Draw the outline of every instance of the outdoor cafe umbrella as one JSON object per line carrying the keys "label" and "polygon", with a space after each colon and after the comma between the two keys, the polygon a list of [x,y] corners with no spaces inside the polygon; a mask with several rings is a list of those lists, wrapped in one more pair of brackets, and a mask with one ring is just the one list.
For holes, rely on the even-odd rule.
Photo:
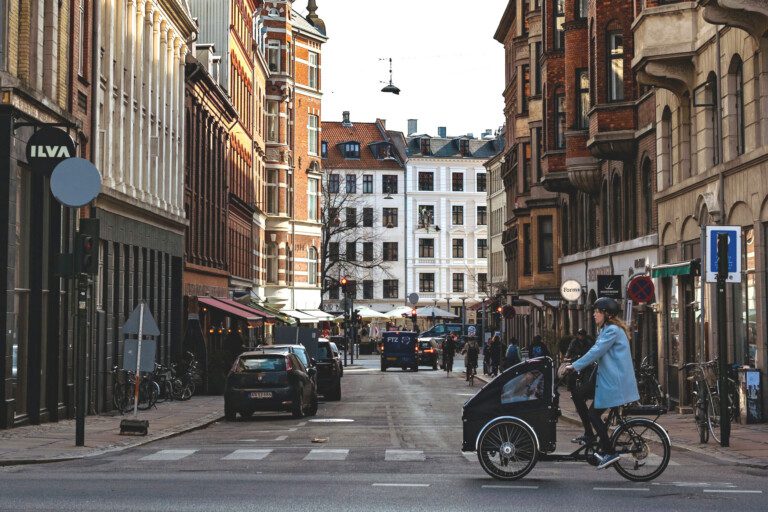
{"label": "outdoor cafe umbrella", "polygon": [[433,306],[425,306],[417,309],[417,316],[423,318],[455,319],[459,318],[457,315]]}
{"label": "outdoor cafe umbrella", "polygon": [[399,320],[404,318],[404,315],[410,317],[411,312],[412,308],[408,306],[400,306],[384,314],[385,317],[394,320]]}
{"label": "outdoor cafe umbrella", "polygon": [[370,308],[366,306],[354,307],[354,310],[358,312],[359,316],[363,319],[369,320],[376,319],[388,319],[387,314],[381,313]]}

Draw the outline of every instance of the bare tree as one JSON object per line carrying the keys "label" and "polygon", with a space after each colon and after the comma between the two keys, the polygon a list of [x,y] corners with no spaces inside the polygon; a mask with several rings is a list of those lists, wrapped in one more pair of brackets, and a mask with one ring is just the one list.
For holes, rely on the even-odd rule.
{"label": "bare tree", "polygon": [[345,276],[357,281],[374,269],[378,269],[389,275],[385,265],[385,256],[381,236],[383,232],[380,219],[372,205],[368,205],[363,196],[357,193],[357,180],[354,184],[354,190],[347,188],[346,176],[353,176],[340,174],[331,169],[324,169],[321,212],[322,230],[321,265],[323,295],[336,286],[340,277]]}

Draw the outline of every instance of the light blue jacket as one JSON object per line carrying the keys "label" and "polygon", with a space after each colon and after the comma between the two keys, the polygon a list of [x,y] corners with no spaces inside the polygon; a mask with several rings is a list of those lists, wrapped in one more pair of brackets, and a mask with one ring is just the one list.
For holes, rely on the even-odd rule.
{"label": "light blue jacket", "polygon": [[622,405],[639,400],[639,396],[631,354],[629,341],[623,329],[613,324],[606,324],[601,330],[593,347],[583,356],[574,362],[573,367],[580,372],[594,362],[598,362],[594,408],[603,409]]}

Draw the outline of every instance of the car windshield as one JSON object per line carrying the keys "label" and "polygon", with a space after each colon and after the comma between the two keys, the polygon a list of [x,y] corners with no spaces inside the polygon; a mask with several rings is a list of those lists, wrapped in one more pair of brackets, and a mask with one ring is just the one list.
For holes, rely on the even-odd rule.
{"label": "car windshield", "polygon": [[323,359],[328,359],[332,358],[332,356],[329,348],[327,344],[319,344],[317,348],[317,352],[316,359],[320,360]]}
{"label": "car windshield", "polygon": [[238,365],[240,370],[251,371],[285,371],[286,367],[285,362],[285,358],[282,356],[247,356],[239,358]]}
{"label": "car windshield", "polygon": [[299,359],[305,367],[309,367],[309,362],[307,357],[306,350],[302,347],[298,348],[295,348],[293,352]]}

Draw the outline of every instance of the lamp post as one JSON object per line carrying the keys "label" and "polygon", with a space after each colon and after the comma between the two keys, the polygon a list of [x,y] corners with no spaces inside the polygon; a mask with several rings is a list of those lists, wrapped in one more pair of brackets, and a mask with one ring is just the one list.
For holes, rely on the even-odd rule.
{"label": "lamp post", "polygon": [[465,334],[466,312],[465,302],[467,299],[467,297],[460,297],[460,299],[462,303],[461,318],[461,322],[462,326],[461,335],[464,336]]}
{"label": "lamp post", "polygon": [[436,309],[437,307],[437,305],[438,299],[434,298],[436,299],[433,299],[433,306],[434,308],[432,312],[432,314],[433,328],[436,324],[436,318],[434,309]]}
{"label": "lamp post", "polygon": [[[452,300],[448,297],[446,297],[447,308],[447,312],[449,313],[451,312],[450,305],[450,300]],[[443,321],[444,323],[447,321],[444,317]]]}

